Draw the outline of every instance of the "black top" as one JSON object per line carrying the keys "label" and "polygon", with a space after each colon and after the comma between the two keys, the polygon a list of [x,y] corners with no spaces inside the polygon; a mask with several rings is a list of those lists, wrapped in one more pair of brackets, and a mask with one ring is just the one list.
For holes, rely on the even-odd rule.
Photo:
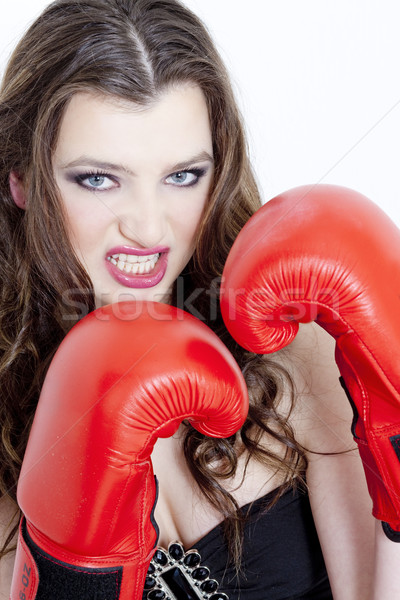
{"label": "black top", "polygon": [[308,495],[301,491],[291,489],[282,495],[273,507],[266,511],[265,506],[271,499],[275,491],[241,508],[247,518],[245,525],[243,553],[243,572],[238,579],[234,566],[227,564],[228,557],[221,526],[217,526],[194,545],[201,556],[201,564],[208,567],[211,572],[210,576],[219,582],[218,592],[225,592],[230,600],[333,600],[322,553],[312,515]]}

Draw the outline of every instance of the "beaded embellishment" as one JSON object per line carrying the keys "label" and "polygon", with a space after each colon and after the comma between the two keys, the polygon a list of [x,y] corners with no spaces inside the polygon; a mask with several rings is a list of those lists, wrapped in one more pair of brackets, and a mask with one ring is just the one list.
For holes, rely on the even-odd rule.
{"label": "beaded embellishment", "polygon": [[206,567],[201,565],[201,556],[197,550],[193,549],[186,552],[180,542],[172,542],[166,550],[160,546],[156,551],[151,561],[146,578],[143,597],[147,600],[230,600],[225,593],[218,592],[219,583],[214,579],[210,578],[210,570]]}

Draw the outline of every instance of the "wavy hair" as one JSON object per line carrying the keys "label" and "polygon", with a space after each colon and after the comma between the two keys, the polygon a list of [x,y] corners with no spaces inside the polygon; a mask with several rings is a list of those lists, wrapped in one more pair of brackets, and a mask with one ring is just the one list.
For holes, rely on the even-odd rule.
{"label": "wavy hair", "polygon": [[[63,111],[74,94],[80,91],[89,91],[143,105],[153,102],[172,84],[188,82],[198,84],[207,102],[213,136],[215,174],[213,187],[198,234],[195,254],[175,285],[174,303],[192,312],[213,328],[234,354],[247,380],[251,399],[250,415],[240,433],[227,440],[216,440],[204,437],[188,425],[184,445],[185,456],[194,478],[209,501],[221,511],[232,557],[239,565],[242,519],[235,500],[224,488],[224,480],[236,472],[238,456],[243,450],[274,469],[284,470],[288,484],[305,470],[305,458],[287,422],[278,415],[277,404],[285,375],[273,362],[246,352],[235,343],[224,327],[218,306],[218,288],[226,258],[234,240],[245,223],[261,204],[257,186],[250,166],[243,125],[226,70],[205,27],[197,17],[177,0],[57,0],[50,5],[26,32],[10,59],[0,93],[0,217],[2,224],[0,247],[0,411],[1,433],[0,456],[0,493],[16,500],[16,485],[33,417],[46,370],[57,347],[72,325],[94,308],[94,295],[90,279],[75,255],[67,234],[66,224],[51,166]],[[9,176],[12,170],[24,181],[27,197],[27,211],[16,207],[10,194]],[[259,443],[265,431],[287,447],[283,458],[263,449]]]}

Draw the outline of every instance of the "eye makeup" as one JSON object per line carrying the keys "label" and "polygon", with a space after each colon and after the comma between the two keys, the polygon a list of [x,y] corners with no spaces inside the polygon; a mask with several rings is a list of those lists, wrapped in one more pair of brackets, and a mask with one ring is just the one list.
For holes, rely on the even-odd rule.
{"label": "eye makeup", "polygon": [[[96,170],[78,174],[72,175],[72,180],[80,186],[84,188],[89,191],[94,191],[101,192],[116,188],[118,184],[115,177],[111,174],[107,172],[103,171]],[[91,186],[84,182],[88,182],[93,179]],[[105,188],[103,185],[107,180],[109,183]]]}
{"label": "eye makeup", "polygon": [[[67,173],[66,177],[69,182],[74,183],[87,191],[104,192],[114,189],[119,186],[119,179],[109,172],[104,170],[94,169],[81,172],[76,172],[76,170]],[[208,167],[194,167],[172,172],[162,180],[167,184],[176,187],[187,188],[197,185],[202,178],[206,175],[209,169]]]}
{"label": "eye makeup", "polygon": [[[208,170],[207,168],[194,167],[183,170],[179,170],[167,176],[164,180],[170,185],[174,185],[178,187],[191,187],[195,185],[199,182],[201,178],[205,176]],[[170,183],[167,181],[174,178],[179,178],[174,181]]]}

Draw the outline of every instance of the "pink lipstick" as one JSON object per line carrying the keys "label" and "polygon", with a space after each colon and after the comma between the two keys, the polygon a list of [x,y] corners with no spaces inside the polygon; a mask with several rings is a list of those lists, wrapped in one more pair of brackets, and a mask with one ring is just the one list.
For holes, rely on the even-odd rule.
{"label": "pink lipstick", "polygon": [[106,260],[106,266],[111,276],[119,283],[126,287],[133,288],[144,288],[153,287],[159,283],[163,278],[167,268],[169,247],[159,247],[142,249],[138,249],[126,246],[119,246],[109,250],[105,258]]}

